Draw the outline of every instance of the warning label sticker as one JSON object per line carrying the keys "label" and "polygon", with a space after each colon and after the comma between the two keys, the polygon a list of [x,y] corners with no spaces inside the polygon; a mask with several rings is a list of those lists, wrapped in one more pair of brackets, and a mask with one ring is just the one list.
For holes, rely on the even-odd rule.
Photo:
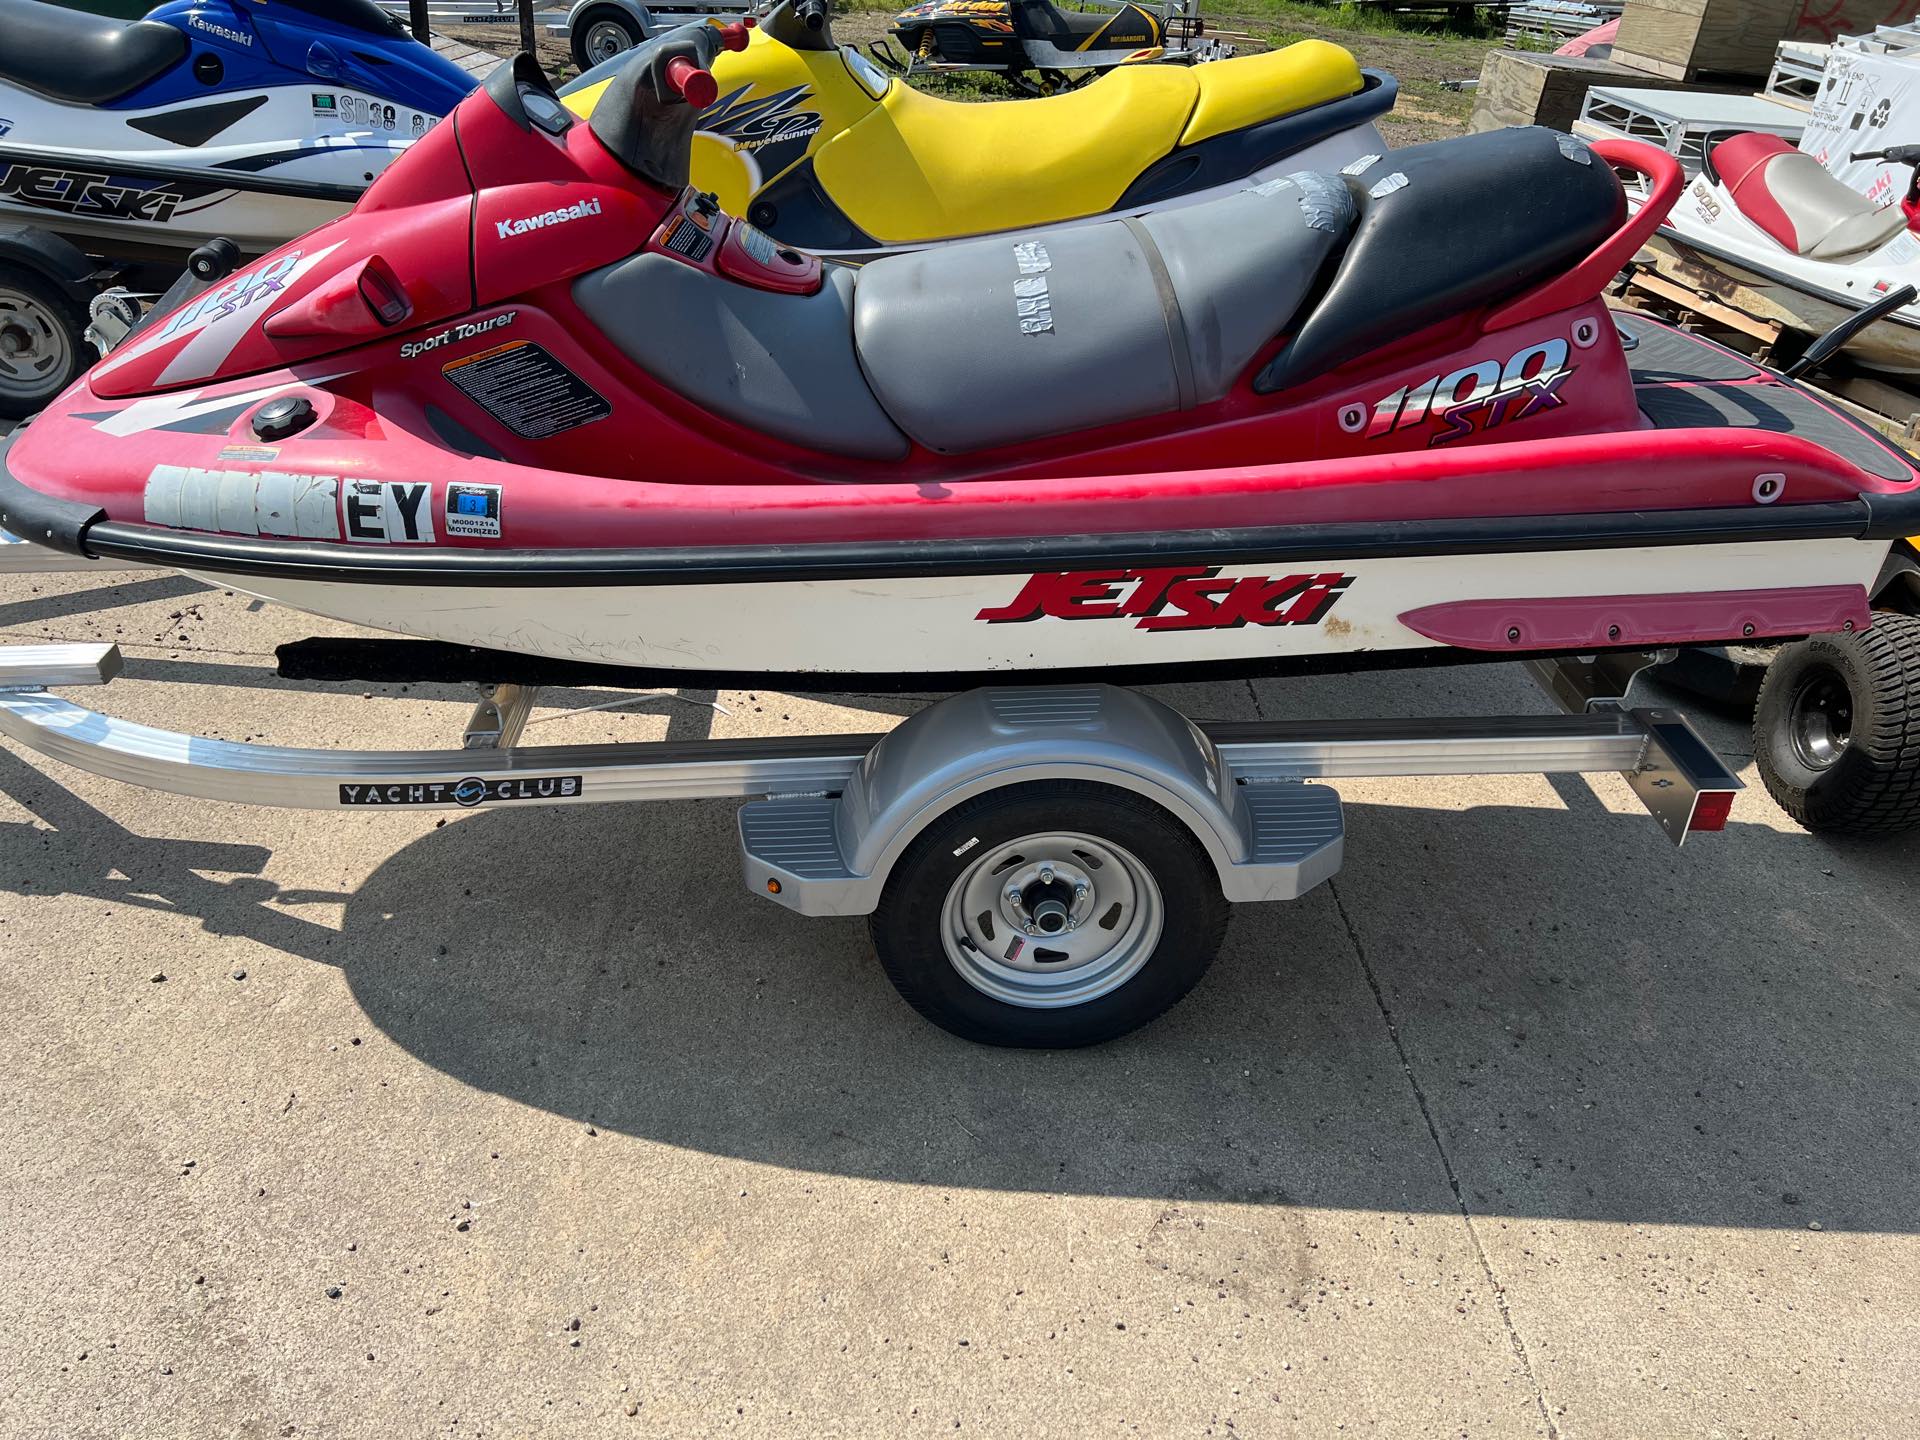
{"label": "warning label sticker", "polygon": [[521,438],[542,439],[595,421],[611,414],[611,406],[603,397],[532,341],[513,341],[443,366],[445,377],[484,410]]}

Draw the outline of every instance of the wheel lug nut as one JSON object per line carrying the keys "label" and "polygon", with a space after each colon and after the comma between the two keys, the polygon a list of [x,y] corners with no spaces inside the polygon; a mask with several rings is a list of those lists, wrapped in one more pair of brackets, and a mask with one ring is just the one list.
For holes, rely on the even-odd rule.
{"label": "wheel lug nut", "polygon": [[1055,878],[1053,869],[1048,866],[1043,866],[1039,877],[1042,883],[1047,884],[1052,884]]}

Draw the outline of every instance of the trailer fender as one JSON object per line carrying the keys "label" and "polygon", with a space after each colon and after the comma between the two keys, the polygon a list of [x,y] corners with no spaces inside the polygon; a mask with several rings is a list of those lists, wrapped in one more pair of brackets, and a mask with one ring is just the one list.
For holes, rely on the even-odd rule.
{"label": "trailer fender", "polygon": [[[989,688],[952,696],[910,717],[877,744],[837,798],[780,797],[742,807],[740,823],[747,884],[804,915],[872,913],[895,861],[929,823],[977,794],[1039,780],[1075,779],[1129,790],[1153,801],[1189,830],[1213,862],[1228,900],[1292,899],[1338,871],[1344,842],[1337,795],[1326,786],[1238,786],[1212,742],[1184,716],[1157,701],[1109,685],[1033,689]],[[1282,790],[1319,820],[1315,844],[1281,854],[1263,842],[1263,819]]]}
{"label": "trailer fender", "polygon": [[70,242],[53,232],[32,225],[0,225],[0,260],[30,269],[65,288],[83,309],[89,304],[96,288],[94,281],[100,267]]}

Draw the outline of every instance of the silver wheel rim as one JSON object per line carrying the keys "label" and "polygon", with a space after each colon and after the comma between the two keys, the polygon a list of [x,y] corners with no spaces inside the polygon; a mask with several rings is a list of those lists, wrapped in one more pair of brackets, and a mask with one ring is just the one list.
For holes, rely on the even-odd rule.
{"label": "silver wheel rim", "polygon": [[941,912],[943,948],[955,970],[971,987],[1001,1002],[1028,1008],[1060,1008],[1086,1004],[1114,992],[1136,976],[1155,951],[1164,929],[1164,905],[1158,884],[1136,856],[1109,841],[1065,831],[1032,834],[998,845],[968,866],[950,888]]}
{"label": "silver wheel rim", "polygon": [[27,292],[0,287],[0,394],[28,400],[50,395],[71,369],[74,352],[72,341],[54,313]]}
{"label": "silver wheel rim", "polygon": [[1823,770],[1835,764],[1850,744],[1853,719],[1852,698],[1843,678],[1837,672],[1821,669],[1807,677],[1795,692],[1790,706],[1789,727],[1790,740],[1798,757],[1809,769]]}
{"label": "silver wheel rim", "polygon": [[600,20],[588,26],[584,47],[591,61],[596,65],[633,48],[633,40],[627,28],[618,21]]}

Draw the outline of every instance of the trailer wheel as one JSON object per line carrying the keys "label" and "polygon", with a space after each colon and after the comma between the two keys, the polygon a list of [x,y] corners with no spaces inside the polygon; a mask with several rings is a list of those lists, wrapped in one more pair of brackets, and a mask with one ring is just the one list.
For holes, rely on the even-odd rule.
{"label": "trailer wheel", "polygon": [[601,6],[586,11],[571,29],[570,40],[574,63],[581,72],[638,46],[644,38],[632,17],[616,6]]}
{"label": "trailer wheel", "polygon": [[34,270],[0,262],[0,418],[23,419],[35,414],[63,390],[87,364],[92,350],[85,337],[87,313],[63,286]]}
{"label": "trailer wheel", "polygon": [[1920,618],[1880,611],[1867,631],[1816,637],[1785,647],[1767,670],[1755,709],[1754,736],[1758,767],[1768,791],[1789,815],[1812,832],[1861,835],[1894,833],[1920,825]]}
{"label": "trailer wheel", "polygon": [[1158,806],[1127,790],[1072,780],[1015,785],[970,799],[926,827],[895,864],[869,926],[881,962],[900,994],[927,1019],[964,1039],[1008,1047],[1075,1047],[1111,1040],[1159,1016],[1187,993],[1207,969],[1224,933],[1228,908],[1211,861],[1187,829]]}

